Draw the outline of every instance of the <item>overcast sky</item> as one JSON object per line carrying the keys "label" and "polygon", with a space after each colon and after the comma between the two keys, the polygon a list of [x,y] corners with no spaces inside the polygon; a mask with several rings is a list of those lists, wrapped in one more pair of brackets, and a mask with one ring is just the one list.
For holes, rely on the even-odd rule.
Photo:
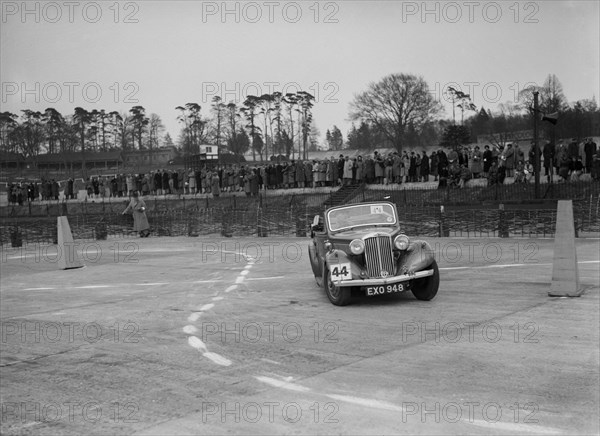
{"label": "overcast sky", "polygon": [[335,123],[345,136],[349,127],[348,106],[354,94],[365,90],[368,84],[392,73],[410,73],[423,76],[438,97],[452,84],[471,94],[475,104],[494,110],[500,102],[514,101],[516,93],[530,82],[541,84],[549,73],[557,74],[569,101],[600,96],[599,1],[488,2],[471,1],[459,2],[345,1],[253,2],[145,1],[131,2],[38,2],[2,1],[1,50],[2,111],[20,112],[23,108],[42,111],[51,106],[68,115],[76,107],[125,111],[136,105],[145,106],[147,114],[158,113],[174,140],[180,131],[175,107],[190,102],[200,103],[206,116],[213,96],[219,95],[226,101],[242,102],[247,94],[260,94],[274,91],[293,92],[301,88],[315,95],[314,119],[322,134]]}

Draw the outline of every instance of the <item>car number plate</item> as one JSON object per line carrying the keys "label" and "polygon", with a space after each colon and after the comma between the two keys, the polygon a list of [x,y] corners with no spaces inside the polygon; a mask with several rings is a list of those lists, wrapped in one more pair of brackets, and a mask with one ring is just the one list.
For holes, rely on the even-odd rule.
{"label": "car number plate", "polygon": [[400,283],[396,283],[398,284],[394,284],[375,286],[370,286],[366,287],[366,296],[373,296],[403,292],[408,289],[407,284]]}

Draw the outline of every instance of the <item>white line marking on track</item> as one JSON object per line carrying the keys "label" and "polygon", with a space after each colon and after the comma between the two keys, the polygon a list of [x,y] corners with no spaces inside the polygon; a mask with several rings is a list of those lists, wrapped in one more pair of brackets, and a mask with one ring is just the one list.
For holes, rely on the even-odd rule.
{"label": "white line marking on track", "polygon": [[238,278],[237,276],[235,283],[238,284],[242,283],[244,280],[244,276],[239,276]]}
{"label": "white line marking on track", "polygon": [[188,340],[189,345],[198,350],[204,352],[208,351],[207,350],[206,346],[202,340],[195,336],[190,336],[189,335]]}
{"label": "white line marking on track", "polygon": [[[439,268],[439,270],[450,270],[473,269],[498,268],[516,267],[529,266],[531,267],[536,266],[552,266],[552,263],[540,263],[530,262],[532,263],[508,264],[488,265],[476,266],[466,267],[468,266],[447,267]],[[590,261],[578,261],[578,264],[595,264],[600,263],[600,260],[594,260]]]}
{"label": "white line marking on track", "polygon": [[489,428],[490,429],[494,429],[502,433],[509,432],[516,434],[520,434],[524,432],[530,432],[538,434],[564,434],[563,430],[546,427],[527,424],[507,422],[491,422],[479,420],[463,420],[462,421],[476,426]]}
{"label": "white line marking on track", "polygon": [[295,384],[263,376],[254,376],[257,380],[275,387],[286,389],[299,392],[306,392],[310,391],[310,388]]}
{"label": "white line marking on track", "polygon": [[188,325],[183,328],[184,333],[192,335],[198,332],[198,328],[192,325]]}
{"label": "white line marking on track", "polygon": [[274,276],[272,277],[263,277],[251,278],[247,278],[244,280],[250,281],[269,280],[285,278],[285,276]]}
{"label": "white line marking on track", "polygon": [[326,394],[326,396],[333,399],[363,406],[373,408],[394,411],[402,412],[404,409],[401,407],[393,404],[378,400],[373,399],[342,395],[332,394]]}
{"label": "white line marking on track", "polygon": [[212,309],[215,305],[213,303],[209,303],[202,306],[199,310],[202,311],[206,311]]}
{"label": "white line marking on track", "polygon": [[84,286],[74,287],[74,289],[90,289],[103,288],[107,288],[115,285],[86,285],[88,286]]}
{"label": "white line marking on track", "polygon": [[274,364],[279,365],[282,363],[278,362],[268,359],[265,358],[261,358],[261,360],[265,362]]}
{"label": "white line marking on track", "polygon": [[215,363],[224,366],[229,366],[233,363],[230,360],[216,353],[206,351],[208,352],[203,353],[203,356],[209,359]]}
{"label": "white line marking on track", "polygon": [[22,290],[26,291],[41,290],[53,290],[57,288],[49,287],[40,287],[38,288],[27,288]]}
{"label": "white line marking on track", "polygon": [[138,283],[135,285],[140,286],[153,286],[166,285],[170,284],[167,282],[159,282],[155,283]]}
{"label": "white line marking on track", "polygon": [[233,290],[237,289],[239,287],[236,285],[232,285],[227,288],[226,288],[224,292],[227,293],[228,293]]}
{"label": "white line marking on track", "polygon": [[220,296],[216,296],[211,299],[214,301],[219,301],[224,299],[225,298]]}
{"label": "white line marking on track", "polygon": [[240,276],[244,276],[248,275],[249,272],[250,271],[246,269],[240,272]]}
{"label": "white line marking on track", "polygon": [[188,317],[188,321],[190,322],[194,322],[198,320],[200,318],[201,314],[200,312],[194,312]]}

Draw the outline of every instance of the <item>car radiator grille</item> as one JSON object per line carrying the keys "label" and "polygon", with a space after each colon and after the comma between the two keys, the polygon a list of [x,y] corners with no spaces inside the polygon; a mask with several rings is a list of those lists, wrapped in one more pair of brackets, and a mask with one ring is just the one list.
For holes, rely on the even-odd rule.
{"label": "car radiator grille", "polygon": [[380,236],[369,237],[364,239],[365,247],[365,264],[367,273],[370,278],[379,278],[393,275],[395,271],[394,264],[391,238],[386,235],[378,235]]}

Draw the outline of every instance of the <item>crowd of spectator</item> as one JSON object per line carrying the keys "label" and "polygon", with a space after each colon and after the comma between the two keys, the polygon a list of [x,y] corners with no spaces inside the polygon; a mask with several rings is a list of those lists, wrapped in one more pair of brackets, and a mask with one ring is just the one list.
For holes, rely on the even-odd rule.
{"label": "crowd of spectator", "polygon": [[[464,187],[466,182],[472,179],[486,178],[488,185],[503,184],[507,177],[513,178],[514,183],[526,183],[531,181],[535,174],[533,146],[526,156],[518,144],[509,143],[504,146],[485,145],[482,151],[479,145],[446,151],[440,149],[429,154],[424,150],[420,153],[415,151],[391,152],[385,155],[377,151],[370,155],[352,157],[342,154],[322,159],[285,161],[256,165],[249,164],[205,166],[201,169],[175,170],[160,169],[144,174],[123,174],[90,177],[86,180],[73,178],[60,182],[53,179],[26,183],[11,183],[8,187],[9,202],[15,204],[36,200],[58,200],[62,190],[66,199],[80,198],[82,193],[89,199],[116,197],[130,197],[135,191],[144,196],[156,196],[176,194],[210,194],[217,196],[224,192],[244,192],[249,196],[256,196],[262,189],[279,189],[329,187],[358,184],[395,184],[437,181],[439,187]],[[595,180],[600,180],[600,151],[589,137],[580,144],[575,139],[567,145],[563,141],[556,146],[548,141],[542,146],[540,158],[546,177],[551,178],[553,174],[558,174],[562,180],[577,180],[586,172]]]}

